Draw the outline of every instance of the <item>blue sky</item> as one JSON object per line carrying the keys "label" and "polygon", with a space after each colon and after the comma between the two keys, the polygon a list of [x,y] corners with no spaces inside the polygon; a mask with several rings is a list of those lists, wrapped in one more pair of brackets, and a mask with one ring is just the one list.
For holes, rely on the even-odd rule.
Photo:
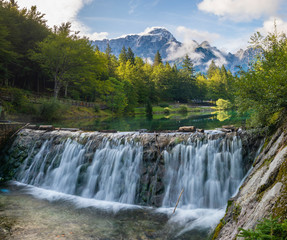
{"label": "blue sky", "polygon": [[287,1],[283,0],[176,0],[70,0],[18,0],[19,7],[29,7],[35,4],[41,12],[46,14],[46,18],[50,26],[61,24],[59,23],[70,21],[75,30],[80,30],[82,34],[87,36],[91,39],[115,38],[127,34],[144,32],[148,28],[156,26],[165,27],[180,41],[186,43],[192,40],[195,40],[200,43],[207,39],[211,44],[223,50],[233,52],[248,45],[248,41],[251,35],[258,30],[264,34],[272,30],[274,23],[274,19],[276,19],[278,31],[283,31],[287,33]]}

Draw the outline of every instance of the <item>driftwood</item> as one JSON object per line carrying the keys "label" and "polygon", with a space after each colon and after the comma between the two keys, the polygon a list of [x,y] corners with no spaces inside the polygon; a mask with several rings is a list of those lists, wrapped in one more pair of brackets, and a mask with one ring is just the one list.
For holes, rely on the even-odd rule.
{"label": "driftwood", "polygon": [[183,188],[180,194],[175,207],[173,211],[173,215],[175,212],[177,207],[182,194],[184,191],[184,190]]}
{"label": "driftwood", "polygon": [[23,129],[29,125],[29,123],[27,123],[27,124],[17,130],[10,138],[11,139],[19,132]]}

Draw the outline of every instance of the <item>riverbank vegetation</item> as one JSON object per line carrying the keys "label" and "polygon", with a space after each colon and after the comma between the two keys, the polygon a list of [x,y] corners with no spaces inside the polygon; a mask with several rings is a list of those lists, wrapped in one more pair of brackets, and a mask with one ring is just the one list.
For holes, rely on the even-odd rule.
{"label": "riverbank vegetation", "polygon": [[[146,107],[150,104],[155,105],[161,102],[178,103],[185,103],[200,102],[204,100],[216,100],[220,98],[233,98],[229,92],[234,78],[230,71],[226,71],[225,66],[217,67],[214,62],[211,63],[207,74],[195,73],[193,63],[187,54],[181,67],[164,63],[158,51],[152,64],[134,55],[131,49],[124,46],[118,58],[113,54],[108,44],[105,52],[101,52],[86,38],[80,37],[77,32],[71,32],[71,23],[64,23],[51,29],[47,25],[43,14],[38,11],[36,7],[29,9],[20,9],[15,1],[6,1],[0,0],[0,45],[0,85],[2,89],[14,89],[10,97],[5,95],[5,91],[1,92],[1,100],[6,111],[32,114],[37,111],[31,103],[31,98],[38,96],[58,100],[67,99],[95,103],[99,107],[94,107],[95,111],[104,110],[113,114],[135,114],[135,108],[141,106]],[[53,108],[47,108],[48,103],[45,99],[42,112]],[[21,99],[17,99],[18,94]]]}
{"label": "riverbank vegetation", "polygon": [[[64,23],[51,29],[47,25],[43,14],[39,12],[35,6],[30,9],[20,9],[14,0],[6,1],[0,0],[0,74],[1,100],[5,110],[11,113],[16,112],[51,117],[55,115],[62,117],[64,114],[45,114],[45,112],[56,113],[57,109],[70,111],[68,106],[72,106],[71,101],[79,101],[78,107],[82,107],[80,102],[91,103],[94,112],[84,109],[88,116],[109,115],[133,115],[138,112],[137,107],[145,108],[146,115],[155,112],[172,113],[177,110],[169,106],[171,103],[181,105],[181,112],[187,112],[191,103],[201,105],[203,101],[211,100],[218,101],[218,109],[236,106],[241,112],[252,111],[249,126],[262,126],[271,125],[279,121],[286,109],[287,89],[286,85],[287,43],[286,36],[276,33],[270,34],[264,38],[258,33],[252,37],[252,46],[259,53],[257,58],[251,61],[249,71],[239,71],[240,75],[235,76],[223,66],[218,67],[212,60],[206,73],[195,73],[194,67],[190,57],[186,55],[180,68],[163,61],[159,53],[155,55],[153,63],[149,63],[139,57],[135,56],[131,48],[123,47],[118,59],[112,52],[109,44],[103,53],[86,38],[80,37],[77,32],[71,32],[71,23]],[[167,102],[167,106],[157,106]],[[35,104],[42,104],[41,108]],[[36,97],[41,99],[35,102]]]}

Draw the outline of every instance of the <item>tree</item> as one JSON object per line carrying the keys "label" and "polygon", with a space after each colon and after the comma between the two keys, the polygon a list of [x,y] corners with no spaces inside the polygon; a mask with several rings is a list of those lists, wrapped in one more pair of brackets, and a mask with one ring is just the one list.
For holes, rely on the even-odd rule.
{"label": "tree", "polygon": [[157,66],[162,63],[162,59],[160,54],[158,50],[157,51],[154,58],[154,64],[152,65]]}
{"label": "tree", "polygon": [[134,54],[131,48],[129,46],[127,53],[127,60],[130,61],[131,64],[134,64],[135,63],[135,59]]}
{"label": "tree", "polygon": [[127,53],[125,46],[123,46],[121,52],[119,56],[119,61],[120,63],[124,63],[124,65],[127,61],[128,60]]}
{"label": "tree", "polygon": [[287,109],[287,87],[286,83],[287,73],[287,40],[286,35],[279,34],[275,31],[274,33],[269,33],[264,39],[260,34],[256,34],[251,38],[253,46],[260,49],[260,54],[257,59],[257,60],[252,63],[251,67],[247,72],[241,71],[241,75],[239,78],[235,78],[236,100],[240,110],[245,111],[249,109],[253,109],[253,112],[250,124],[253,125],[259,125],[264,126],[276,123],[280,116],[283,116]]}
{"label": "tree", "polygon": [[67,84],[71,78],[75,79],[75,76],[82,77],[88,77],[92,72],[91,64],[93,63],[94,52],[91,45],[87,39],[81,39],[74,35],[69,35],[70,24],[69,23],[63,24],[58,28],[54,28],[54,34],[51,35],[42,42],[38,43],[37,51],[33,51],[31,54],[31,58],[39,62],[42,68],[46,69],[53,79],[54,83],[54,98],[56,99],[62,86]]}
{"label": "tree", "polygon": [[214,60],[212,60],[207,71],[207,77],[210,78],[212,77],[215,72],[215,71],[217,68],[216,64],[215,64]]}
{"label": "tree", "polygon": [[194,75],[195,73],[194,67],[192,61],[188,55],[189,54],[186,54],[184,59],[183,62],[182,66],[183,72],[184,72],[192,79],[196,78],[195,77]]}

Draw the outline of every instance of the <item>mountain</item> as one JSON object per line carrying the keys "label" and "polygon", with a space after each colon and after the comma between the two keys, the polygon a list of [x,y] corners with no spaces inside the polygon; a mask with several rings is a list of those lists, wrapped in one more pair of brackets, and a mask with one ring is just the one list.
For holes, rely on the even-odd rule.
{"label": "mountain", "polygon": [[100,51],[105,51],[108,42],[112,50],[112,53],[118,57],[124,45],[127,50],[128,46],[132,49],[135,55],[147,60],[152,61],[158,49],[163,60],[171,63],[171,64],[175,63],[179,68],[181,65],[185,54],[189,55],[193,61],[197,71],[205,72],[213,59],[218,66],[223,65],[234,73],[238,70],[237,66],[239,65],[246,69],[248,68],[248,64],[254,57],[255,54],[253,49],[241,50],[234,54],[221,51],[214,46],[211,46],[209,42],[205,41],[200,44],[193,40],[187,43],[182,43],[176,40],[176,39],[166,28],[154,27],[143,33],[127,35],[114,39],[97,40],[92,42],[94,45],[99,47]]}

